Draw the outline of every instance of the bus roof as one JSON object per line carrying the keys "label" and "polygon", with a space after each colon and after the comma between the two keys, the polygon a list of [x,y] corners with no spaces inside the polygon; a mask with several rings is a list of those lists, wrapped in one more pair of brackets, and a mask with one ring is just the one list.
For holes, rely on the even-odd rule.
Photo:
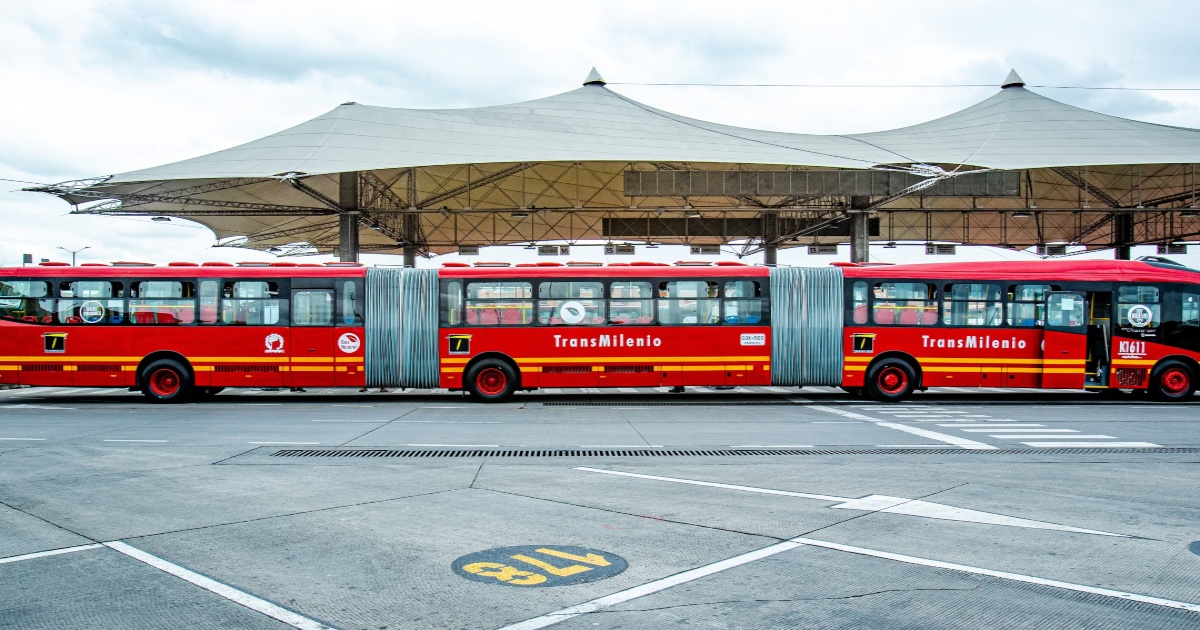
{"label": "bus roof", "polygon": [[619,266],[585,267],[442,267],[439,271],[440,278],[632,278],[747,277],[765,277],[769,275],[769,268],[758,266],[693,266],[655,265],[651,266],[629,265]]}
{"label": "bus roof", "polygon": [[136,266],[114,265],[84,265],[72,267],[68,265],[35,265],[33,266],[0,268],[0,277],[43,278],[203,278],[207,277],[226,278],[360,277],[365,275],[365,267],[343,266],[266,266],[158,265],[140,265]]}
{"label": "bus roof", "polygon": [[967,279],[981,280],[990,279],[1040,281],[1175,282],[1200,283],[1200,271],[1168,264],[1120,260],[1032,260],[1028,261],[1014,261],[927,263],[888,266],[842,267],[845,277],[881,279],[893,278],[916,279]]}

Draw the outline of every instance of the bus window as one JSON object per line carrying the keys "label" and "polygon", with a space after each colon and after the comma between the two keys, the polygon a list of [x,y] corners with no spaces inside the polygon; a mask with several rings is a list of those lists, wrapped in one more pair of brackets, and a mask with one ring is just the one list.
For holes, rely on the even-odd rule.
{"label": "bus window", "polygon": [[42,281],[0,280],[0,318],[31,323],[52,323],[53,301],[49,299],[50,291],[50,283]]}
{"label": "bus window", "polygon": [[1200,327],[1200,294],[1188,293],[1181,293],[1181,324],[1185,326],[1193,326]]}
{"label": "bus window", "polygon": [[1012,285],[1008,293],[1009,307],[1007,318],[1007,323],[1014,326],[1035,327],[1043,327],[1045,323],[1045,294],[1050,291],[1057,291],[1057,287],[1050,285]]}
{"label": "bus window", "polygon": [[873,323],[879,324],[922,325],[935,325],[938,320],[938,306],[935,298],[936,290],[934,284],[922,283],[901,283],[885,282],[874,285],[874,299],[872,311]]}
{"label": "bus window", "polygon": [[294,290],[292,294],[292,302],[290,314],[292,326],[330,326],[333,322],[333,294],[327,290]]}
{"label": "bus window", "polygon": [[283,325],[281,314],[282,301],[279,297],[278,283],[263,281],[238,281],[224,283],[221,304],[221,321],[226,324],[241,325]]}
{"label": "bus window", "polygon": [[718,287],[717,282],[685,280],[662,282],[659,287],[658,312],[659,322],[666,325],[720,324],[719,310]]}
{"label": "bus window", "polygon": [[851,320],[856,324],[866,324],[868,320],[867,283],[864,281],[858,281],[854,283],[852,290],[852,302],[853,306],[852,311],[853,315]]}
{"label": "bus window", "polygon": [[508,325],[522,325],[532,323],[533,316],[532,283],[523,281],[494,281],[490,282],[471,282],[466,285],[465,318],[466,324],[487,326]]}
{"label": "bus window", "polygon": [[341,284],[338,301],[339,325],[356,326],[361,326],[363,322],[363,305],[361,281],[353,280],[346,280]]}
{"label": "bus window", "polygon": [[135,324],[156,324],[173,325],[194,323],[195,317],[195,296],[194,283],[177,281],[140,281],[131,283],[129,294],[129,322]]}
{"label": "bus window", "polygon": [[125,322],[125,307],[123,286],[120,282],[98,281],[83,281],[67,282],[60,282],[59,293],[61,297],[57,302],[55,322],[65,324],[119,324]]}
{"label": "bus window", "polygon": [[750,280],[738,280],[736,281],[727,281],[724,286],[724,319],[725,323],[744,324],[755,324],[764,323],[764,302],[761,298],[761,289],[758,282]]}
{"label": "bus window", "polygon": [[[597,282],[562,281],[544,281],[539,284],[538,298],[538,323],[549,325],[583,325],[604,323],[603,302],[604,294],[603,283]],[[571,302],[575,302],[583,310],[572,310]]]}
{"label": "bus window", "polygon": [[611,283],[610,288],[609,313],[609,321],[614,324],[651,324],[653,320],[653,290],[651,282],[628,282],[623,281]]}
{"label": "bus window", "polygon": [[1160,293],[1157,287],[1145,285],[1119,286],[1117,295],[1118,309],[1118,325],[1125,327],[1131,327],[1140,329],[1155,328],[1161,324],[1161,307],[1159,303]]}
{"label": "bus window", "polygon": [[1002,321],[1002,305],[999,285],[987,284],[952,284],[945,286],[943,293],[943,323],[952,326],[999,326]]}
{"label": "bus window", "polygon": [[200,282],[199,295],[199,307],[200,323],[205,324],[213,324],[218,322],[218,311],[219,283],[215,280],[204,280]]}
{"label": "bus window", "polygon": [[457,326],[463,323],[463,306],[462,283],[456,280],[442,282],[440,287],[441,317],[442,326]]}

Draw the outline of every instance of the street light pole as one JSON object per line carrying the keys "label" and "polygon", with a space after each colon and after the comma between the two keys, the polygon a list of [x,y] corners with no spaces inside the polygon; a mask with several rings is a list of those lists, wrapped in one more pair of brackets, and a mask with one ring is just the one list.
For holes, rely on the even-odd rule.
{"label": "street light pole", "polygon": [[71,255],[71,265],[75,267],[76,261],[76,256],[78,253],[90,248],[90,246],[86,246],[80,249],[72,250],[61,246],[57,248],[72,254]]}

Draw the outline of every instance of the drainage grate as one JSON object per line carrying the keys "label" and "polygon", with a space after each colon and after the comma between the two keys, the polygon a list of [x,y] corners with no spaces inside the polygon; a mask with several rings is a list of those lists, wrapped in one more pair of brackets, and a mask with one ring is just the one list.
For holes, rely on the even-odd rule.
{"label": "drainage grate", "polygon": [[1103,454],[1200,454],[1200,448],[1062,448],[977,450],[955,449],[642,449],[361,449],[285,449],[273,453],[272,457],[313,458],[549,458],[572,457],[731,457],[756,456],[864,455],[1080,455]]}

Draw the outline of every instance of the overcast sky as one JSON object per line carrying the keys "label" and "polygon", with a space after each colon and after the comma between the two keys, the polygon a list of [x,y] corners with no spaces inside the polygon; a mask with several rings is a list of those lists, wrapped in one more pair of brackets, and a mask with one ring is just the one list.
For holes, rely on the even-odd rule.
{"label": "overcast sky", "polygon": [[[193,157],[262,137],[324,113],[344,101],[408,108],[485,106],[527,100],[575,89],[594,65],[615,90],[647,104],[691,117],[748,127],[804,133],[844,133],[882,130],[922,122],[966,107],[994,94],[1011,67],[1031,86],[1200,87],[1200,57],[1193,46],[1200,3],[1143,1],[973,2],[690,2],[614,1],[599,3],[529,2],[390,3],[347,1],[44,1],[0,4],[0,178],[43,184],[117,173]],[[20,264],[21,254],[69,261],[63,250],[87,247],[79,261],[252,260],[273,257],[245,250],[212,249],[213,233],[189,222],[152,223],[146,218],[69,216],[70,205],[49,196],[15,191],[26,184],[3,180],[0,191],[0,265]],[[1151,122],[1200,128],[1200,92],[1032,89],[1046,96],[1094,111]],[[940,85],[985,84],[974,88],[756,88],[638,86],[621,83],[701,83]],[[823,264],[833,257],[809,258],[796,250],[779,254],[782,263]],[[920,256],[915,249],[873,250],[872,255],[887,261]],[[1021,253],[972,250],[963,257],[1022,257]],[[576,248],[571,258],[601,259],[598,249]],[[515,247],[487,258],[525,255]],[[1200,267],[1200,250],[1181,259]]]}

